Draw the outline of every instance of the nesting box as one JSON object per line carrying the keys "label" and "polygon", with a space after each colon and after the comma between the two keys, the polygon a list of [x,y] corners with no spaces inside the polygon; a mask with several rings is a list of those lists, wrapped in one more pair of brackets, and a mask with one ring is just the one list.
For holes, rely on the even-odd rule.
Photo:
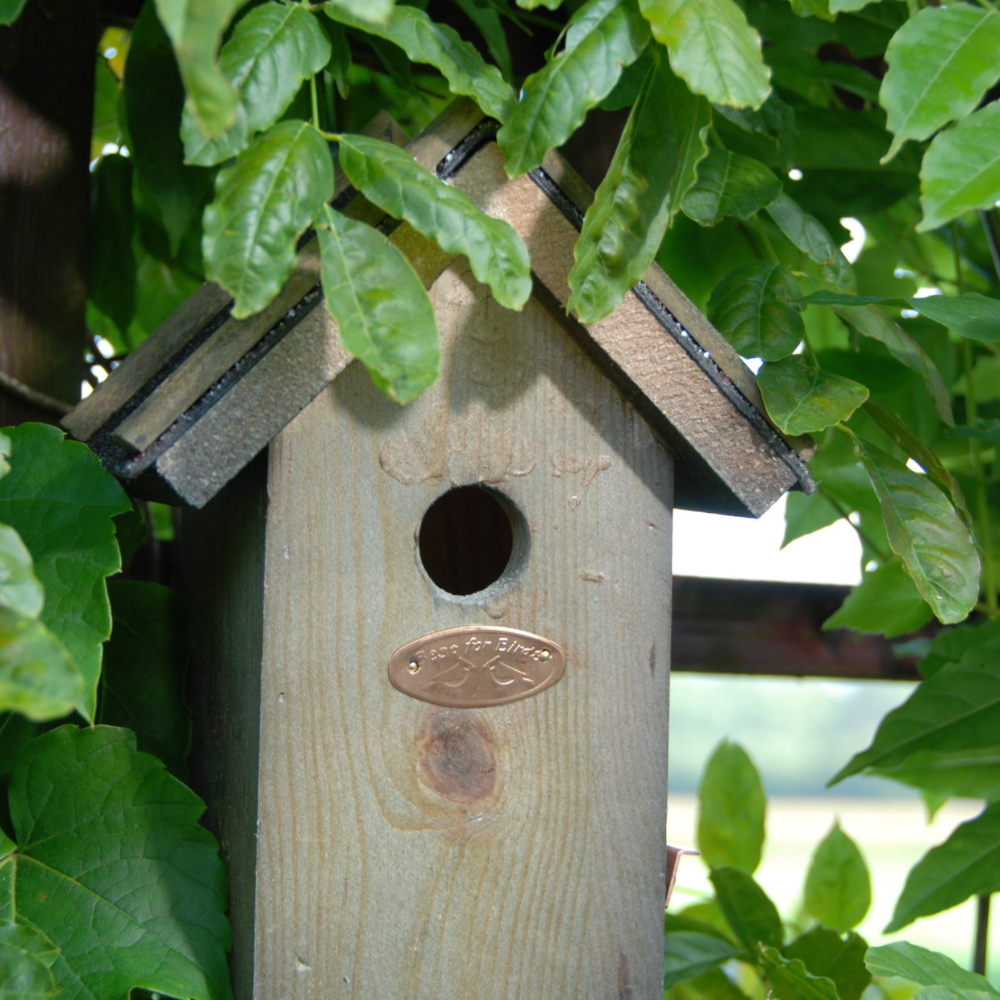
{"label": "nesting box", "polygon": [[572,250],[588,193],[557,157],[515,181],[506,177],[492,127],[465,105],[440,118],[412,147],[415,156],[518,230],[532,256],[536,292],[520,314],[501,309],[460,259],[447,258],[403,225],[392,233],[427,283],[443,339],[440,382],[405,409],[385,399],[337,346],[334,324],[320,307],[307,246],[298,271],[268,314],[236,322],[219,290],[208,287],[69,418],[68,425],[140,491],[206,507],[184,521],[199,639],[195,672],[204,713],[199,760],[212,813],[230,867],[236,997],[274,998],[650,998],[661,994],[673,506],[756,515],[809,478],[797,453],[763,419],[750,372],[663,273],[655,267],[611,317],[586,327],[565,315]]}

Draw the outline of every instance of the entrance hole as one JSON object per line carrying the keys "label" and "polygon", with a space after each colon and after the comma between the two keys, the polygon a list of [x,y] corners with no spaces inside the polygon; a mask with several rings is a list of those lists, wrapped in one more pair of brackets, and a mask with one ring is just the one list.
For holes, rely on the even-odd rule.
{"label": "entrance hole", "polygon": [[497,491],[479,485],[469,485],[452,489],[434,501],[425,513],[420,525],[418,539],[420,559],[429,577],[443,591],[454,596],[466,596],[484,590],[501,578],[511,563],[515,548],[515,523],[523,520],[510,502]]}

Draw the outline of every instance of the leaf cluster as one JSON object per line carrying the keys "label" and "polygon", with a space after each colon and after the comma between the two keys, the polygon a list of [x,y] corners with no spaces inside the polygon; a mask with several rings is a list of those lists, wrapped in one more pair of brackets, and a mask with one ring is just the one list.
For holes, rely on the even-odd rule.
{"label": "leaf cluster", "polygon": [[[923,685],[840,774],[875,772],[918,786],[934,801],[959,793],[983,797],[984,813],[917,865],[899,902],[896,926],[998,883],[995,674],[1000,566],[996,451],[1000,438],[1000,117],[996,58],[1000,18],[993,5],[890,0],[460,0],[452,4],[358,0],[147,0],[131,32],[110,31],[97,59],[93,150],[94,234],[87,321],[94,340],[93,362],[114,365],[208,278],[227,288],[237,317],[261,311],[289,278],[303,244],[315,237],[320,283],[344,345],[399,403],[413,399],[438,377],[438,336],[423,279],[386,234],[399,219],[450,256],[461,254],[500,304],[520,309],[531,291],[530,260],[518,236],[397,146],[363,134],[367,121],[382,108],[413,136],[455,97],[472,98],[495,122],[509,175],[537,169],[551,152],[608,108],[626,119],[606,174],[583,221],[569,279],[571,311],[586,324],[606,317],[657,260],[743,355],[761,362],[757,382],[771,422],[789,436],[813,435],[816,495],[790,498],[786,542],[844,517],[857,528],[863,549],[863,582],[827,625],[900,636],[936,619],[950,625],[931,646]],[[164,672],[177,655],[176,605],[168,595],[115,586],[109,608],[104,579],[118,570],[128,528],[123,495],[86,454],[43,429],[19,427],[0,447],[12,459],[0,488],[0,697],[11,795],[0,886],[31,876],[33,824],[59,822],[15,795],[29,769],[52,784],[86,755],[96,785],[139,773],[181,795],[142,755],[146,747],[182,771],[184,734],[175,692],[130,681],[128,637],[160,635]],[[726,747],[705,786],[703,849],[714,867],[718,909],[699,924],[668,928],[705,996],[741,996],[719,967],[735,956],[768,982],[775,996],[850,997],[861,978],[852,929],[860,918],[836,885],[860,885],[859,865],[842,832],[832,832],[807,877],[808,914],[822,924],[791,939],[752,877],[759,855],[763,810],[748,762]],[[29,994],[78,973],[81,956],[10,898],[0,956],[24,955]],[[210,914],[204,956],[142,959],[170,974],[158,985],[109,960],[119,983],[171,990],[216,997],[226,992],[214,970],[225,936]],[[124,722],[140,730],[139,752],[119,730],[36,732],[74,710],[87,722]],[[738,837],[716,786],[727,781],[747,808]],[[841,251],[848,216],[864,226],[865,244],[853,263]],[[184,800],[177,835],[200,847],[193,800]],[[69,849],[47,864],[66,881],[78,877]],[[169,719],[144,728],[148,702],[172,706]],[[0,24],[16,20],[24,0],[0,0]],[[71,921],[74,904],[67,894],[56,912]],[[925,987],[972,989],[930,977]],[[958,626],[972,611],[985,622]]]}
{"label": "leaf cluster", "polygon": [[[817,497],[794,499],[788,539],[844,516],[856,521],[866,546],[864,586],[831,624],[897,633],[931,618],[960,622],[980,601],[997,611],[997,560],[990,492],[995,463],[994,395],[981,389],[996,349],[997,274],[974,208],[994,209],[1000,178],[965,155],[964,129],[974,129],[978,148],[991,150],[996,12],[962,5],[906,13],[901,4],[770,0],[590,0],[564,8],[558,3],[462,3],[449,13],[421,4],[267,1],[247,6],[211,5],[211,31],[202,30],[202,5],[155,0],[136,23],[119,87],[119,154],[101,157],[94,173],[104,221],[119,236],[99,244],[91,300],[92,329],[123,350],[161,317],[165,274],[178,302],[196,273],[219,282],[233,295],[235,317],[263,310],[291,274],[302,238],[315,231],[325,300],[346,346],[390,397],[406,403],[434,381],[440,368],[436,326],[421,279],[379,225],[385,216],[406,222],[449,255],[462,254],[501,304],[519,309],[530,292],[530,261],[517,235],[391,144],[359,134],[365,112],[387,106],[405,127],[419,128],[452,96],[470,97],[500,124],[497,138],[510,176],[534,169],[602,106],[629,111],[614,155],[584,219],[569,277],[569,309],[587,324],[608,315],[657,258],[682,285],[694,266],[700,274],[687,288],[740,353],[763,362],[757,378],[768,416],[784,434],[818,436]],[[540,67],[517,78],[512,55],[537,30],[554,37]],[[861,219],[870,243],[854,266],[843,256],[840,217]],[[335,200],[337,167],[361,198]],[[940,162],[956,142],[961,163],[941,173]],[[935,201],[939,186],[964,195]]]}
{"label": "leaf cluster", "polygon": [[773,902],[753,877],[764,846],[766,799],[756,767],[740,746],[725,741],[717,747],[706,766],[699,790],[698,847],[709,869],[714,896],[666,916],[664,938],[665,965],[664,1000],[739,1000],[764,995],[782,1000],[859,1000],[863,996],[896,996],[895,984],[907,980],[903,995],[919,1000],[982,1000],[1000,995],[984,977],[964,970],[944,955],[904,942],[870,948],[856,930],[870,908],[871,890],[867,865],[858,847],[836,822],[815,850],[804,878],[800,911],[794,921],[783,920]]}
{"label": "leaf cluster", "polygon": [[717,746],[706,766],[699,789],[698,848],[710,872],[714,896],[666,916],[664,941],[665,961],[664,997],[670,1000],[734,1000],[762,994],[761,989],[782,1000],[858,1000],[873,978],[864,963],[868,945],[855,931],[870,905],[870,880],[866,863],[854,842],[836,824],[816,849],[805,877],[801,915],[793,924],[784,922],[773,902],[753,876],[760,862],[765,841],[766,796],[756,767],[741,746],[725,741]]}
{"label": "leaf cluster", "polygon": [[[83,998],[126,995],[134,988],[197,1000],[224,1000],[230,995],[226,954],[229,947],[225,877],[213,837],[197,823],[205,806],[176,776],[184,773],[189,728],[180,690],[186,635],[176,595],[159,585],[117,579],[105,584],[122,566],[121,542],[135,535],[136,514],[121,488],[90,451],[49,426],[25,424],[0,433],[0,881],[0,991],[10,996]],[[59,722],[72,714],[87,726]]]}

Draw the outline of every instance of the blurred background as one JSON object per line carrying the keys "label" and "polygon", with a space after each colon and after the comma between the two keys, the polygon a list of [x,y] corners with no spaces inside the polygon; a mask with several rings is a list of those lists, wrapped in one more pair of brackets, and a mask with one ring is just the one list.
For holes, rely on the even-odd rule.
{"label": "blurred background", "polygon": [[[696,847],[697,791],[701,773],[713,749],[723,738],[741,744],[758,767],[769,799],[764,860],[755,876],[786,919],[795,917],[810,856],[835,822],[859,845],[872,873],[872,908],[859,930],[871,945],[904,939],[944,952],[968,968],[975,938],[976,900],[916,922],[893,935],[882,935],[911,866],[932,847],[944,841],[957,824],[978,814],[983,804],[972,800],[951,800],[931,819],[919,792],[879,778],[853,777],[828,790],[825,784],[853,755],[868,746],[882,716],[907,698],[915,683],[909,680],[808,678],[776,676],[796,667],[788,658],[808,660],[809,648],[802,642],[773,646],[777,663],[755,660],[756,668],[772,672],[750,675],[692,671],[690,658],[702,659],[702,647],[682,634],[687,626],[682,612],[675,622],[675,647],[671,685],[670,760],[667,840],[675,846]],[[675,511],[674,568],[679,590],[694,586],[701,590],[709,580],[776,581],[799,584],[849,586],[859,582],[861,551],[853,529],[843,521],[781,547],[785,529],[784,500],[758,521]],[[679,910],[711,892],[706,870],[698,858],[683,858],[670,910]],[[993,924],[986,975],[1000,985],[1000,941]],[[749,612],[734,603],[717,609],[720,620],[745,618]],[[799,601],[797,588],[776,591],[786,596],[786,610]],[[714,663],[712,669],[735,670],[735,665]],[[804,589],[807,595],[827,592],[817,586]],[[724,600],[726,584],[711,592]],[[893,656],[892,646],[885,642],[882,656]]]}

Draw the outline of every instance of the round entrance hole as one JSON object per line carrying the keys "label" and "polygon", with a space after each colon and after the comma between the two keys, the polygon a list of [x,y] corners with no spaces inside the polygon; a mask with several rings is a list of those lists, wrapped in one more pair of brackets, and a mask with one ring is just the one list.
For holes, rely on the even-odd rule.
{"label": "round entrance hole", "polygon": [[418,538],[420,560],[429,577],[442,591],[455,596],[465,596],[482,591],[500,579],[510,565],[515,552],[516,533],[515,526],[524,519],[508,500],[495,490],[477,484],[455,488],[442,495],[427,510],[421,522]]}

